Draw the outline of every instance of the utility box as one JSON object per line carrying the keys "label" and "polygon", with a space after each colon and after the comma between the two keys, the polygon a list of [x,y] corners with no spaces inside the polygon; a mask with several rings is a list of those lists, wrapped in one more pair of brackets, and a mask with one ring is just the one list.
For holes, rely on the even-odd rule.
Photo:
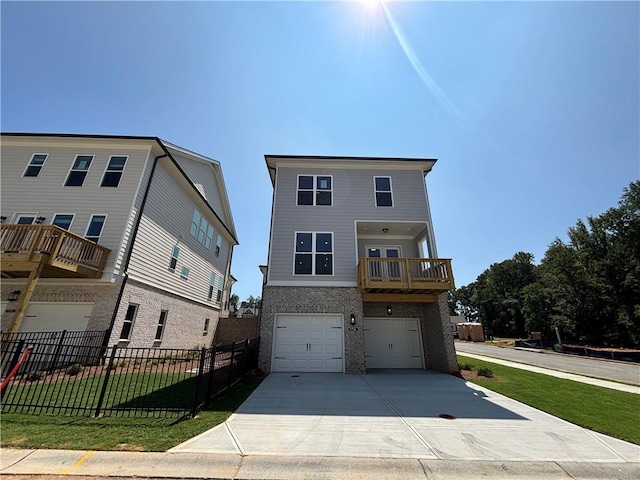
{"label": "utility box", "polygon": [[463,322],[457,324],[458,339],[476,342],[484,342],[485,338],[484,337],[483,327],[481,323],[473,322]]}

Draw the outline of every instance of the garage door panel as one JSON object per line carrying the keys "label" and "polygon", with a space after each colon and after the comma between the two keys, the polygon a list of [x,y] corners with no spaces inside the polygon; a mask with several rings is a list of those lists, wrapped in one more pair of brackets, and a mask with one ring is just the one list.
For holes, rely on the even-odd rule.
{"label": "garage door panel", "polygon": [[423,368],[422,353],[422,348],[418,326],[418,320],[414,319],[364,319],[363,326],[365,341],[365,362],[367,368]]}
{"label": "garage door panel", "polygon": [[94,305],[93,303],[47,302],[31,302],[27,308],[20,327],[20,332],[30,332],[61,331],[65,330],[74,331],[85,331],[87,327]]}
{"label": "garage door panel", "polygon": [[342,317],[337,315],[281,315],[276,315],[276,325],[274,343],[274,356],[272,366],[272,371],[329,372],[343,372],[343,362]]}

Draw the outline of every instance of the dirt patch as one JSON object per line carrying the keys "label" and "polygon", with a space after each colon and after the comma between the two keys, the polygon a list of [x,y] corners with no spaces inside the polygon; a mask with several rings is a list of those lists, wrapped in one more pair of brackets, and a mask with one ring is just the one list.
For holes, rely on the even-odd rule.
{"label": "dirt patch", "polygon": [[479,376],[477,371],[473,370],[461,370],[460,372],[462,377],[467,381],[475,381],[477,380],[493,382],[496,381],[501,381],[504,379],[498,376],[494,376],[490,378],[483,376]]}

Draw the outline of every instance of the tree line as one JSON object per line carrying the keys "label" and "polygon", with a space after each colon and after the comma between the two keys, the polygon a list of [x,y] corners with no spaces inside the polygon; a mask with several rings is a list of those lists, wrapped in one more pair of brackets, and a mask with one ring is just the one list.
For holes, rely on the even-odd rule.
{"label": "tree line", "polygon": [[491,265],[472,283],[449,292],[449,306],[451,315],[464,315],[469,320],[483,323],[486,333],[493,336],[526,338],[533,332],[541,332],[544,338],[554,339],[556,327],[561,334],[562,341],[577,341],[595,345],[640,348],[640,181],[635,181],[625,188],[617,207],[611,208],[597,217],[587,217],[586,222],[580,219],[569,229],[567,243],[557,237],[549,246],[539,265],[534,265],[534,256],[530,253],[518,252],[510,259]]}

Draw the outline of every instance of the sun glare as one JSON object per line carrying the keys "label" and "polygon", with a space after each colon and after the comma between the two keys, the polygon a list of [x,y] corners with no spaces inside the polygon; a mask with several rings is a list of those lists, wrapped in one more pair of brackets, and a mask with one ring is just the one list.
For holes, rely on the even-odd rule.
{"label": "sun glare", "polygon": [[382,2],[381,0],[359,0],[364,6],[371,9],[375,9],[379,7]]}

